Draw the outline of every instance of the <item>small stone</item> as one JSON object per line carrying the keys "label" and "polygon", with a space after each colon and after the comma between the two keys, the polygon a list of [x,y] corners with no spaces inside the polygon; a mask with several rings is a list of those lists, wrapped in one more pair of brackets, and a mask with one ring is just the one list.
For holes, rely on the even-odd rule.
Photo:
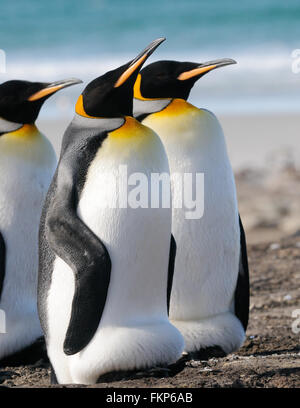
{"label": "small stone", "polygon": [[209,361],[209,363],[214,363],[212,364],[217,363],[218,363],[218,359],[213,357],[214,358],[210,358]]}
{"label": "small stone", "polygon": [[280,244],[278,243],[274,243],[270,245],[269,248],[271,250],[275,250],[280,248]]}
{"label": "small stone", "polygon": [[192,360],[191,359],[188,363],[189,366],[195,368],[201,366],[202,366],[202,365],[201,361]]}
{"label": "small stone", "polygon": [[234,354],[233,354],[229,357],[231,361],[232,360],[236,360],[240,358],[236,355]]}
{"label": "small stone", "polygon": [[288,301],[292,299],[292,296],[289,294],[288,294],[284,296],[283,299],[283,300]]}

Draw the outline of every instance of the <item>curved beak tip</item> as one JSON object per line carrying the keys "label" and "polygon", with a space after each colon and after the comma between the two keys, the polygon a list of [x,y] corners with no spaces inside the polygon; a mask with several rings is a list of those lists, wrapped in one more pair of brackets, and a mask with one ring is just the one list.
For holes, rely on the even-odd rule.
{"label": "curved beak tip", "polygon": [[82,83],[82,80],[75,78],[69,78],[71,79],[67,79],[53,82],[45,86],[41,89],[30,96],[29,95],[28,101],[35,101],[55,93],[56,92],[64,88],[77,84]]}
{"label": "curved beak tip", "polygon": [[232,65],[233,64],[237,64],[237,61],[233,59],[230,59]]}
{"label": "curved beak tip", "polygon": [[223,58],[225,59],[220,60],[220,66],[224,66],[228,65],[237,64],[237,63],[238,62],[233,59],[227,58]]}
{"label": "curved beak tip", "polygon": [[77,78],[69,78],[64,80],[58,81],[57,81],[49,85],[50,86],[57,86],[61,85],[63,87],[69,86],[81,83],[83,83],[83,81]]}
{"label": "curved beak tip", "polygon": [[118,79],[114,85],[115,89],[123,84],[124,84],[131,75],[141,69],[141,68],[144,63],[156,49],[165,39],[164,36],[153,41],[135,58],[130,62],[128,67],[122,74]]}
{"label": "curved beak tip", "polygon": [[73,81],[74,85],[76,83],[77,84],[82,83],[84,82],[80,79],[76,78],[72,78],[71,81]]}
{"label": "curved beak tip", "polygon": [[163,42],[167,39],[164,37],[160,37],[150,43],[145,49],[142,53],[143,54],[147,54],[145,55],[150,56],[162,42]]}
{"label": "curved beak tip", "polygon": [[159,38],[153,41],[154,42],[158,44],[160,44],[166,40],[166,37],[159,37]]}

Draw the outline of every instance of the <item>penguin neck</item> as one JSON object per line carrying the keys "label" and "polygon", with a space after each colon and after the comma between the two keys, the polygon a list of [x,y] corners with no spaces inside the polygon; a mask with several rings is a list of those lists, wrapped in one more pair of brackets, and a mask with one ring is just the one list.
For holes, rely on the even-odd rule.
{"label": "penguin neck", "polygon": [[53,148],[50,142],[38,129],[34,124],[23,124],[17,130],[8,132],[0,136],[0,163],[8,163],[5,165],[15,167],[16,161],[21,165],[26,163],[27,169],[33,169],[37,166],[41,169],[55,169],[56,163],[56,156]]}
{"label": "penguin neck", "polygon": [[134,97],[133,102],[133,116],[138,119],[137,120],[141,121],[150,114],[162,111],[163,110],[170,104],[172,103],[172,99],[171,98],[163,99],[141,99]]}
{"label": "penguin neck", "polygon": [[204,109],[200,109],[191,104],[183,99],[174,99],[166,108],[159,112],[153,113],[148,116],[141,122],[155,131],[160,137],[166,149],[168,154],[181,158],[184,154],[187,157],[197,156],[200,154],[209,157],[215,150],[224,149],[224,136],[219,122],[214,114]]}
{"label": "penguin neck", "polygon": [[96,129],[102,131],[106,131],[106,132],[115,130],[119,128],[124,125],[126,119],[125,117],[107,118],[93,118],[82,116],[76,113],[72,121],[72,125],[76,127],[90,129]]}
{"label": "penguin neck", "polygon": [[195,121],[197,122],[199,118],[203,111],[183,99],[175,98],[171,99],[168,105],[159,111],[150,113],[149,111],[144,118],[140,119],[142,123],[152,128],[159,134],[155,126],[159,126],[161,125],[173,133],[178,134],[182,133],[186,131],[190,131],[192,125],[193,126]]}
{"label": "penguin neck", "polygon": [[144,140],[148,139],[147,135],[148,136],[152,135],[153,132],[148,132],[142,124],[137,120],[133,117],[129,116],[125,116],[124,119],[124,123],[117,129],[116,129],[108,134],[112,135],[115,138],[119,138],[124,140],[129,138],[133,139],[137,137],[140,138],[142,135]]}
{"label": "penguin neck", "polygon": [[13,132],[23,127],[23,124],[12,122],[2,118],[0,118],[0,136],[7,133]]}
{"label": "penguin neck", "polygon": [[192,114],[200,111],[199,108],[198,108],[190,103],[183,99],[177,98],[173,98],[175,99],[171,99],[169,103],[165,107],[158,112],[153,112],[153,114],[157,117],[159,116],[164,117],[164,116],[169,118],[171,117],[176,118],[174,117],[179,117],[182,115]]}
{"label": "penguin neck", "polygon": [[35,124],[20,124],[12,122],[7,121],[1,118],[0,121],[0,136],[7,136],[11,138],[17,138],[21,140],[30,140],[37,137],[40,133]]}

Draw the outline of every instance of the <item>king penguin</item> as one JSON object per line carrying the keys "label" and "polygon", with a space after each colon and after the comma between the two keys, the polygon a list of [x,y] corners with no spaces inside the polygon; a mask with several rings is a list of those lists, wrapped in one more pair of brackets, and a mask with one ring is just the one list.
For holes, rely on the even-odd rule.
{"label": "king penguin", "polygon": [[[249,304],[249,278],[245,235],[238,211],[235,182],[227,152],[223,132],[219,122],[213,113],[205,109],[200,109],[187,102],[191,90],[196,81],[206,73],[214,69],[236,63],[230,59],[222,59],[201,64],[197,63],[170,61],[160,61],[150,64],[141,71],[137,78],[134,89],[134,116],[157,133],[163,142],[168,156],[171,174],[173,202],[172,231],[177,247],[177,251],[170,307],[170,320],[183,334],[185,341],[185,351],[198,358],[208,358],[212,356],[222,356],[239,348],[243,343],[248,322]],[[192,192],[196,191],[195,179],[198,172],[204,175],[204,195],[195,199],[202,199],[204,203],[203,216],[192,218],[186,216],[186,208],[181,204],[182,182],[186,174],[192,174]],[[172,177],[178,174],[182,177]]]}
{"label": "king penguin", "polygon": [[[168,292],[174,265],[175,250],[171,238],[171,208],[143,208],[116,204],[116,184],[120,183],[119,169],[125,167],[129,178],[137,172],[142,173],[148,181],[152,172],[169,173],[168,161],[162,142],[152,130],[142,125],[132,117],[133,87],[139,70],[144,62],[164,39],[157,39],[132,61],[92,81],[78,98],[75,116],[64,136],[59,164],[48,193],[43,211],[40,232],[40,263],[38,297],[39,313],[46,340],[47,351],[53,369],[52,382],[64,383],[95,384],[104,373],[132,370],[174,363],[181,355],[184,344],[182,335],[169,321],[167,312]],[[118,197],[124,187],[123,183],[117,193]]]}
{"label": "king penguin", "polygon": [[34,124],[41,108],[46,99],[57,91],[82,81],[72,79],[51,83],[44,83],[15,80],[9,81],[0,85],[0,307],[2,319],[0,330],[0,359],[21,350],[35,341],[42,333],[38,317],[37,308],[38,247],[38,232],[43,203],[56,167],[56,156],[51,144],[45,136],[41,134]]}

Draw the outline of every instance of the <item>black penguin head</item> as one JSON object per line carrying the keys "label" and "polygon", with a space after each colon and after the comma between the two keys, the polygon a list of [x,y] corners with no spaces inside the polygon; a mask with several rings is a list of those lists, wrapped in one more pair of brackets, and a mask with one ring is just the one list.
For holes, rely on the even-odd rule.
{"label": "black penguin head", "polygon": [[137,79],[134,89],[134,96],[138,99],[174,98],[179,98],[187,100],[190,92],[195,82],[209,71],[224,66],[237,63],[235,60],[229,59],[221,59],[217,60],[202,63],[167,61],[169,60],[155,62],[145,67],[140,73]]}
{"label": "black penguin head", "polygon": [[65,80],[49,83],[32,82],[20,80],[14,80],[8,81],[0,85],[0,117],[8,121],[23,124],[30,124],[34,123],[44,102],[52,95],[59,90],[66,87],[83,82],[77,79],[68,79]]}
{"label": "black penguin head", "polygon": [[136,58],[124,65],[101,76],[90,82],[78,99],[76,106],[76,113],[82,116],[95,118],[104,117],[108,118],[124,116],[125,115],[132,116],[133,94],[133,87],[139,71],[146,60],[166,38],[159,38],[147,46]]}

